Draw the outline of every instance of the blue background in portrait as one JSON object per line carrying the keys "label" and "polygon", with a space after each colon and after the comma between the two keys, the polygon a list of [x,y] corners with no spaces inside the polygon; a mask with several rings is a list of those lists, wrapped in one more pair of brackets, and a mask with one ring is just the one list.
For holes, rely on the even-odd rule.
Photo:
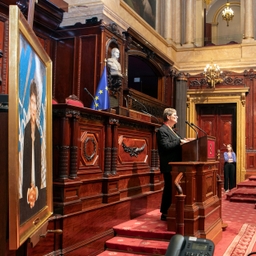
{"label": "blue background in portrait", "polygon": [[23,172],[22,168],[23,164],[23,148],[24,130],[26,125],[30,118],[29,108],[30,90],[30,84],[32,79],[35,79],[37,86],[38,95],[37,102],[37,114],[38,118],[37,123],[40,133],[40,137],[42,150],[42,169],[45,170],[45,150],[46,152],[45,143],[45,124],[46,112],[45,114],[46,106],[46,70],[45,66],[39,58],[38,56],[24,37],[20,34],[20,48],[19,71],[18,85],[19,95],[19,102],[18,106],[19,120],[19,143],[18,147],[19,155],[19,161],[20,175],[19,179],[22,183],[22,178]]}
{"label": "blue background in portrait", "polygon": [[[30,84],[32,79],[36,80],[38,92],[38,105],[37,103],[38,111],[38,115],[39,119],[37,123],[39,127],[41,136],[44,129],[45,121],[45,116],[46,94],[46,76],[44,66],[39,59],[29,44],[25,40],[21,35],[21,45],[20,43],[21,49],[20,53],[19,74],[19,111],[20,133],[23,134],[26,123],[28,122],[30,117],[29,112]],[[41,84],[38,80],[38,75],[42,77]]]}

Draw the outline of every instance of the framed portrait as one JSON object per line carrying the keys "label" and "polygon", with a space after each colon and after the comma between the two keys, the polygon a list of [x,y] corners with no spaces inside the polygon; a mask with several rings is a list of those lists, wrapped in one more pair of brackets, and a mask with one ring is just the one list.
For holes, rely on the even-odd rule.
{"label": "framed portrait", "polygon": [[156,27],[156,0],[122,0],[131,8],[142,18],[152,27],[155,29]]}
{"label": "framed portrait", "polygon": [[39,41],[37,37],[16,5],[12,5],[9,10],[9,102],[8,125],[8,160],[9,190],[9,248],[14,251],[36,232],[45,225],[52,214],[52,123],[52,109],[51,105],[52,93],[52,62]]}

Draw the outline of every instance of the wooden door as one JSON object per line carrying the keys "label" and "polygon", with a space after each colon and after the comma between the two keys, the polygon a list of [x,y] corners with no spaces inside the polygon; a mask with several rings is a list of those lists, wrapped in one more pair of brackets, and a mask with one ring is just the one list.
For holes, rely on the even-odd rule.
{"label": "wooden door", "polygon": [[[200,127],[209,135],[216,137],[216,152],[217,160],[220,161],[219,166],[219,173],[223,181],[224,156],[223,155],[226,150],[226,144],[232,144],[233,149],[236,153],[236,104],[199,104],[196,106],[197,114],[197,123],[199,127]],[[203,133],[199,134],[199,136],[203,136]]]}

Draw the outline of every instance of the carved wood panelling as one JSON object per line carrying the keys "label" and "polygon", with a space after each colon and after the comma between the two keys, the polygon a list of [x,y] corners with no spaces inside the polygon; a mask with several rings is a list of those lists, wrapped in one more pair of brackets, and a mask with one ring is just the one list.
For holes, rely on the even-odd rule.
{"label": "carved wood panelling", "polygon": [[119,169],[127,165],[129,166],[132,164],[137,164],[145,166],[150,166],[151,156],[149,149],[150,148],[151,148],[152,143],[152,139],[150,138],[150,134],[138,132],[135,131],[132,133],[128,131],[129,130],[125,131],[124,130],[120,128],[119,130],[118,139],[118,166],[117,168]]}
{"label": "carved wood panelling", "polygon": [[[159,169],[156,144],[151,141],[155,139],[155,128],[161,125],[150,123],[150,118],[148,121],[130,118],[105,111],[94,111],[88,108],[91,104],[92,98],[84,91],[84,87],[94,94],[104,66],[104,60],[109,54],[106,49],[107,41],[115,39],[120,49],[120,59],[124,72],[127,66],[127,61],[123,43],[124,39],[121,34],[117,34],[102,22],[95,24],[78,24],[73,27],[60,27],[63,11],[49,1],[41,0],[36,2],[34,29],[41,43],[53,62],[53,95],[59,104],[53,105],[53,140],[52,144],[53,156],[53,196],[54,214],[49,223],[48,229],[62,229],[64,233],[60,236],[50,235],[40,241],[36,248],[30,248],[26,242],[23,247],[25,255],[61,254],[88,255],[103,250],[105,241],[114,235],[112,227],[124,221],[159,207],[162,191],[163,182]],[[8,5],[4,6],[0,2],[0,12],[4,8],[4,15],[0,14],[0,44],[0,49],[4,45],[4,57],[0,63],[0,74],[3,81],[7,86],[8,68],[8,32],[7,25]],[[128,148],[142,147],[142,153],[132,149],[128,154],[121,146],[122,154],[127,154],[132,159],[136,158],[139,162],[128,161],[122,164],[118,161],[119,149],[118,138],[121,134],[125,137]],[[66,104],[66,98],[74,94],[83,102],[85,107],[76,105]],[[143,50],[143,54],[153,60],[158,58],[152,50],[148,51]],[[22,1],[24,14],[26,15],[28,1]],[[167,67],[162,63],[159,67],[165,75]],[[1,93],[8,93],[8,87],[4,88],[2,82]],[[167,99],[163,89],[162,94]],[[4,235],[7,230],[1,230]],[[127,143],[131,139],[133,144]],[[140,197],[131,197],[138,194]],[[9,4],[9,0],[3,0]],[[168,87],[168,82],[164,85]]]}
{"label": "carved wood panelling", "polygon": [[59,41],[56,42],[55,54],[54,61],[54,68],[56,69],[54,73],[54,82],[53,95],[58,101],[59,102],[65,102],[65,100],[69,95],[76,94],[74,93],[73,92],[73,83],[74,61],[65,62],[64,59],[74,60],[75,56],[74,49],[75,40],[73,38],[69,38],[67,39],[63,39]]}
{"label": "carved wood panelling", "polygon": [[148,174],[147,173],[143,174],[145,175],[136,173],[136,169],[135,168],[132,175],[120,177],[119,185],[120,197],[121,198],[129,197],[132,196],[137,195],[151,191],[150,180],[150,178]]}
{"label": "carved wood panelling", "polygon": [[[246,83],[246,80],[244,74],[240,74],[232,72],[227,71],[223,71],[220,76],[221,78],[221,82],[216,84],[215,87],[216,88],[238,87],[244,87]],[[208,84],[206,79],[203,73],[200,73],[200,74],[193,76],[189,76],[188,79],[188,83],[189,89],[203,89],[210,88],[210,85]]]}
{"label": "carved wood panelling", "polygon": [[118,137],[118,145],[119,143],[118,150],[118,156],[121,164],[130,163],[146,163],[148,158],[148,150],[147,141],[144,139],[142,139],[128,138],[122,135]]}
{"label": "carved wood panelling", "polygon": [[101,75],[101,69],[97,64],[101,63],[97,53],[99,49],[99,46],[97,40],[100,38],[95,34],[90,34],[88,35],[84,35],[78,38],[79,45],[77,52],[78,59],[77,66],[77,74],[76,79],[78,79],[77,83],[78,87],[74,90],[79,90],[76,93],[87,108],[91,105],[92,100],[88,94],[84,92],[84,86],[94,95],[97,87],[97,83],[95,79],[97,74]]}
{"label": "carved wood panelling", "polygon": [[[232,97],[232,93],[240,88],[249,88],[248,93],[241,93],[241,101],[242,105],[245,109],[245,116],[238,118],[244,118],[245,122],[245,134],[241,134],[245,139],[245,143],[241,146],[246,145],[245,152],[242,157],[238,154],[238,156],[243,158],[247,165],[240,169],[241,172],[245,168],[249,171],[256,170],[256,166],[254,163],[254,150],[256,150],[256,138],[255,134],[256,116],[255,114],[256,110],[256,89],[256,72],[252,68],[241,73],[232,72],[228,71],[224,71],[222,75],[223,81],[222,83],[216,85],[216,89],[225,89],[225,95],[220,96],[224,98],[222,103],[225,103],[225,97]],[[204,79],[204,75],[202,73],[197,75],[188,77],[188,85],[190,89],[203,89],[204,85],[202,81]],[[234,121],[232,129],[237,132],[241,130],[241,128],[236,126],[236,122]],[[226,133],[226,141],[230,141],[229,135]],[[226,125],[229,125],[226,122],[225,126],[227,128],[226,131],[231,130]],[[215,92],[215,90],[212,90],[212,96]],[[226,132],[221,127],[221,131]],[[237,148],[238,153],[240,150],[240,148]],[[201,100],[205,100],[202,96]],[[242,161],[240,160],[238,164]]]}
{"label": "carved wood panelling", "polygon": [[206,193],[206,198],[209,198],[213,196],[214,195],[213,192],[214,192],[213,189],[213,184],[217,182],[213,179],[216,178],[211,174],[213,173],[208,172],[210,173],[205,176],[205,180],[206,184],[205,183]]}
{"label": "carved wood panelling", "polygon": [[54,95],[58,102],[63,102],[63,100],[71,94],[76,94],[83,103],[85,107],[90,107],[93,98],[84,90],[85,86],[91,94],[94,95],[105,64],[104,60],[111,56],[108,55],[110,50],[105,48],[110,41],[115,39],[116,44],[120,51],[120,58],[119,60],[124,70],[124,48],[123,44],[124,38],[118,34],[113,34],[112,28],[103,23],[97,20],[83,24],[77,24],[71,27],[63,27],[56,30],[53,36],[57,43],[53,42],[55,50],[54,63]]}
{"label": "carved wood panelling", "polygon": [[82,163],[84,166],[95,165],[96,161],[98,160],[99,154],[97,137],[93,134],[85,131],[85,132],[82,133],[81,138],[81,159]]}
{"label": "carved wood panelling", "polygon": [[256,170],[256,152],[252,153],[247,153],[247,162],[246,160],[247,165],[246,168],[248,169],[252,169]]}
{"label": "carved wood panelling", "polygon": [[104,126],[96,126],[80,125],[79,132],[80,130],[79,137],[80,144],[79,147],[79,169],[78,173],[80,178],[83,179],[86,177],[89,178],[94,172],[99,174],[93,178],[102,176],[104,171],[103,164],[102,159],[103,161],[103,149],[105,148],[104,131]]}

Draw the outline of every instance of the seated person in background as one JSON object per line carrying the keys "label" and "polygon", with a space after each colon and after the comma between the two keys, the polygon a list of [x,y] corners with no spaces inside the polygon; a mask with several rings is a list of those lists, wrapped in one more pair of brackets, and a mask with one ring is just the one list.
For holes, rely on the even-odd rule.
{"label": "seated person in background", "polygon": [[230,192],[228,191],[235,187],[236,181],[235,183],[236,173],[236,155],[232,148],[231,144],[229,144],[225,147],[227,147],[227,152],[224,152],[224,162],[225,160],[224,167],[224,188],[225,192]]}
{"label": "seated person in background", "polygon": [[111,75],[114,76],[118,76],[122,77],[123,75],[121,73],[121,66],[119,62],[118,61],[120,54],[120,52],[118,48],[113,48],[111,52],[111,58],[108,58],[107,60],[107,64],[109,68],[110,72]]}

